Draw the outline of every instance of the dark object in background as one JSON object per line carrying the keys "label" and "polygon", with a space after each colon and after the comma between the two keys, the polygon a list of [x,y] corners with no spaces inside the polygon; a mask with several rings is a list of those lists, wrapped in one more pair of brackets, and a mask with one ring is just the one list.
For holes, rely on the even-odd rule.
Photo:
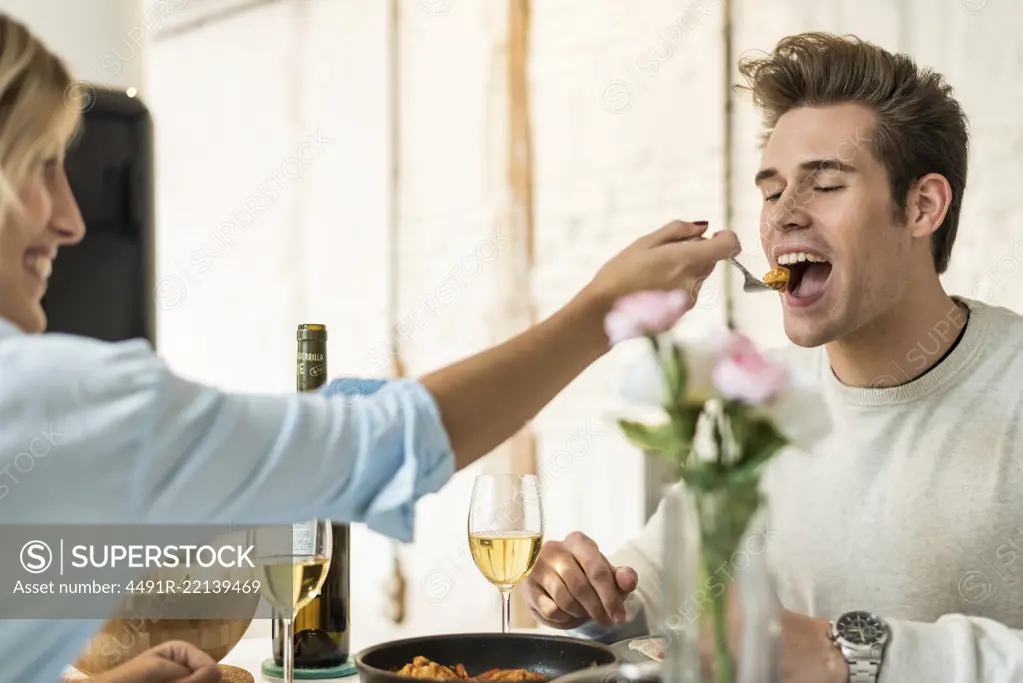
{"label": "dark object in background", "polygon": [[152,122],[148,108],[136,97],[131,97],[124,91],[96,88],[87,94],[81,134],[68,152],[65,166],[70,184],[82,212],[87,231],[81,244],[60,249],[43,303],[48,317],[48,331],[75,334],[112,342],[144,337],[155,347],[154,262],[154,153]]}
{"label": "dark object in background", "polygon": [[418,679],[396,675],[396,671],[419,656],[452,668],[461,662],[471,678],[493,668],[511,669],[520,668],[544,675],[548,681],[573,672],[618,663],[620,658],[610,646],[590,641],[562,636],[522,634],[480,633],[465,633],[419,637],[389,642],[367,648],[356,655],[355,662],[361,683],[407,683]]}

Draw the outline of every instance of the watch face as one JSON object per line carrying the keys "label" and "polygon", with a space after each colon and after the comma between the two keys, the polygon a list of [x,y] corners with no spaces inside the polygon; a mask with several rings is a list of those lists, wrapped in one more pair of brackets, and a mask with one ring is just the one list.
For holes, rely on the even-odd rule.
{"label": "watch face", "polygon": [[841,616],[835,624],[835,629],[840,638],[857,645],[870,645],[881,642],[886,633],[886,627],[878,618],[867,612],[851,612]]}

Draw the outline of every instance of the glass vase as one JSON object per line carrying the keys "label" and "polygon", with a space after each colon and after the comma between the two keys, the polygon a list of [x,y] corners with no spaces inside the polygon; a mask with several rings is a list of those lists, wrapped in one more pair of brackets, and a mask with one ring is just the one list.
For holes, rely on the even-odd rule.
{"label": "glass vase", "polygon": [[777,661],[780,610],[766,561],[766,552],[769,542],[767,504],[760,498],[758,482],[709,491],[689,491],[683,483],[669,492],[664,501],[663,615],[660,632],[667,637],[662,676],[664,683],[774,683],[779,680]]}

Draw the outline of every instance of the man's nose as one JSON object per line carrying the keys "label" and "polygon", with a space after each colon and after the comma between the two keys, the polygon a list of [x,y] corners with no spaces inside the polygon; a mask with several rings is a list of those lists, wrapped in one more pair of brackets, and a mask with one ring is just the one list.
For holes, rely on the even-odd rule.
{"label": "man's nose", "polygon": [[769,228],[781,231],[785,231],[803,228],[809,226],[809,217],[796,192],[785,192],[772,207],[768,210],[765,222]]}

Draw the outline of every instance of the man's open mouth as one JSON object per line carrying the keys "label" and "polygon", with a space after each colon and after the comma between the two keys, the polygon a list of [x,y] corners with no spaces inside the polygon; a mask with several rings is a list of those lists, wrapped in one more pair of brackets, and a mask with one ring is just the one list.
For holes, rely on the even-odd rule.
{"label": "man's open mouth", "polygon": [[790,274],[787,292],[795,298],[808,299],[819,296],[823,291],[832,271],[832,264],[821,256],[808,252],[780,254],[777,259],[778,265],[788,269]]}

